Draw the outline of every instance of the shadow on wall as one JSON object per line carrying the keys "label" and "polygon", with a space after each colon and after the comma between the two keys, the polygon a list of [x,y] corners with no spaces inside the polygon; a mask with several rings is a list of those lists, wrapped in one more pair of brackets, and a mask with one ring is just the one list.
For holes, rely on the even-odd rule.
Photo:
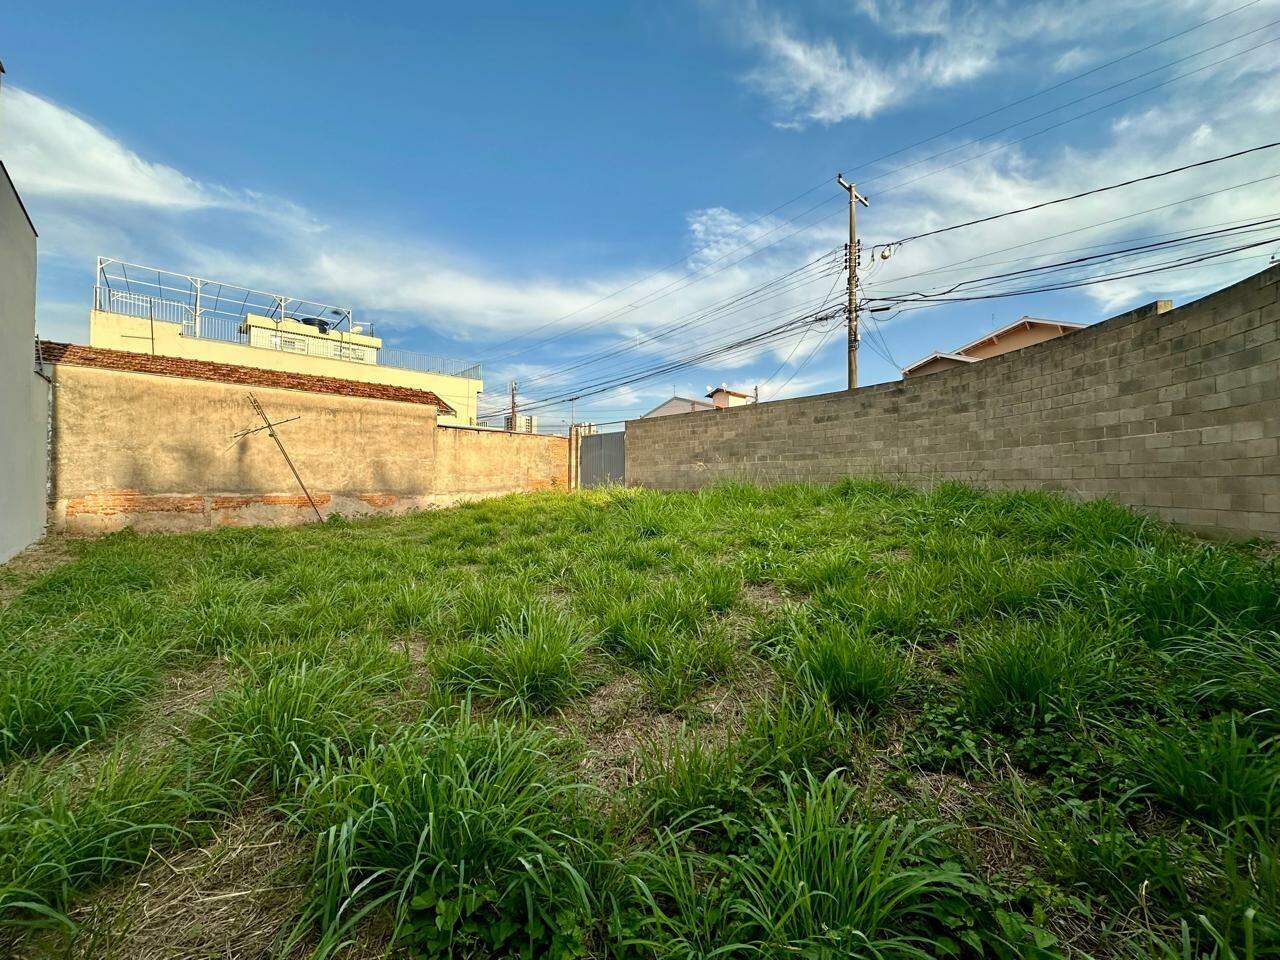
{"label": "shadow on wall", "polygon": [[[235,433],[262,424],[247,401],[248,390],[241,385],[59,363],[52,366],[55,383],[53,458],[56,471],[50,515],[55,528],[74,533],[100,533],[127,527],[160,531],[190,530],[227,525],[278,525],[312,521],[315,514],[272,439],[262,430],[235,441]],[[273,422],[298,418],[276,428],[322,514],[354,516],[395,513],[453,504],[466,499],[534,489],[564,489],[567,466],[566,438],[502,434],[437,426],[434,406],[273,388],[253,388]],[[437,454],[442,444],[448,455],[446,464]]]}

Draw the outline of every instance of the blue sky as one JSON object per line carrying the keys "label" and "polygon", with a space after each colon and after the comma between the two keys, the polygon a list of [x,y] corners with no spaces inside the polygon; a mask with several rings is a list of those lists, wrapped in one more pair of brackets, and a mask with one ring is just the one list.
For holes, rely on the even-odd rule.
{"label": "blue sky", "polygon": [[[844,194],[830,180],[838,169],[856,175],[873,204],[859,216],[867,242],[879,242],[1264,142],[1280,129],[1280,43],[1280,0],[1109,0],[1071,4],[904,2],[558,4],[120,3],[108,7],[9,0],[0,13],[0,55],[9,71],[0,101],[0,149],[41,231],[39,326],[47,337],[85,339],[94,256],[102,254],[351,307],[395,345],[486,362],[486,388],[496,396],[517,376],[530,403],[645,368],[766,325],[768,316],[822,300],[835,278],[811,270],[783,296],[715,318],[678,336],[654,332],[802,265],[843,242]],[[871,294],[897,277],[986,254],[965,269],[932,276],[936,286],[1005,259],[1279,213],[1275,180],[1148,213],[1141,211],[1280,171],[1280,157],[1264,154],[1142,187],[905,247],[866,276]],[[1025,313],[1087,323],[1161,296],[1183,301],[1265,267],[1266,249],[1253,258],[1064,293],[913,311],[889,320],[860,354],[864,384],[897,377],[897,365],[964,343]],[[578,415],[610,420],[722,381],[774,397],[841,388],[844,375],[841,336],[799,331],[789,339],[624,387],[578,405]],[[1058,89],[873,165],[870,161],[1065,80]],[[1077,81],[1073,76],[1186,29],[1186,34]],[[989,251],[1070,231],[1068,236],[1000,256]],[[1197,72],[1111,107],[1107,103],[1192,70]],[[1001,134],[1001,127],[1061,108]],[[608,359],[563,371],[604,351]]]}

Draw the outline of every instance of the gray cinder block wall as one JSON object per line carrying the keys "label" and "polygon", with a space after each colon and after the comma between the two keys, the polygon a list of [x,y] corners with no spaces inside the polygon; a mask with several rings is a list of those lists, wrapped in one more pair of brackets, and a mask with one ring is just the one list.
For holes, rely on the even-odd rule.
{"label": "gray cinder block wall", "polygon": [[764,404],[627,422],[626,483],[660,489],[692,489],[721,480],[830,482],[846,476],[875,476],[919,482],[955,480],[995,489],[1032,488],[1060,491],[1086,498],[1105,497],[1209,534],[1280,539],[1280,267],[1274,267],[1199,300],[1165,312],[1155,303],[1046,343],[942,373],[859,389]]}

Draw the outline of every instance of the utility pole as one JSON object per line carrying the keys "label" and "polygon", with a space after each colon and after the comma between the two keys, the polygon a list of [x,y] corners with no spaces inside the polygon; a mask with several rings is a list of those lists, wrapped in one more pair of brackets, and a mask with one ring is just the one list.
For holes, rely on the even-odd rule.
{"label": "utility pole", "polygon": [[849,193],[848,243],[846,249],[846,256],[848,272],[847,303],[847,331],[848,389],[853,390],[857,385],[857,352],[859,339],[856,306],[858,251],[856,232],[856,204],[861,203],[869,208],[869,200],[857,193],[855,184],[846,181],[842,173],[838,173],[836,178],[839,185]]}
{"label": "utility pole", "polygon": [[516,397],[517,385],[517,381],[513,380],[510,385],[510,421],[508,429],[513,432],[517,429],[516,419],[517,415],[517,401]]}
{"label": "utility pole", "polygon": [[274,428],[278,424],[298,419],[294,417],[289,420],[273,422],[268,417],[260,403],[253,394],[249,394],[248,399],[252,407],[262,420],[265,426],[244,431],[237,435],[237,439],[255,432],[264,429],[274,441],[311,507],[315,513],[317,520],[323,522],[323,517],[316,503],[302,479],[295,465]]}

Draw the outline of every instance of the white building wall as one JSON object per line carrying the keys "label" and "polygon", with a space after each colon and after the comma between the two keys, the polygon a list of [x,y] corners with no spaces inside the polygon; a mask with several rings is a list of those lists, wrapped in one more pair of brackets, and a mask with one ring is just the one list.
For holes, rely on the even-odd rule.
{"label": "white building wall", "polygon": [[36,374],[34,360],[36,252],[36,235],[4,166],[0,162],[0,562],[8,559],[41,536],[45,527],[47,504],[47,448],[48,400],[47,383]]}

